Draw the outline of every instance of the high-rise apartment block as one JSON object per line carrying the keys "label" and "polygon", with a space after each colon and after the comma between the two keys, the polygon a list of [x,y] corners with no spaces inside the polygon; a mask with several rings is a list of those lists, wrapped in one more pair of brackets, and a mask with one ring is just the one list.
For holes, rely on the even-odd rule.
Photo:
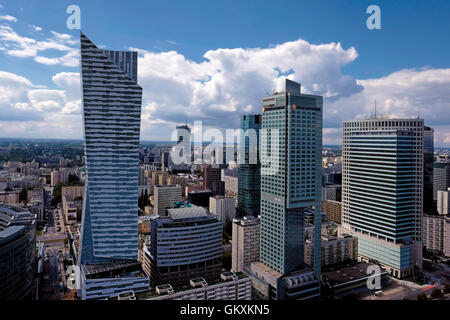
{"label": "high-rise apartment block", "polygon": [[325,213],[325,219],[329,221],[334,222],[338,224],[341,224],[342,218],[341,220],[342,214],[342,206],[341,202],[334,201],[330,200],[325,200],[327,201],[322,201],[322,212]]}
{"label": "high-rise apartment block", "polygon": [[450,211],[450,188],[447,189],[449,190],[443,191],[439,190],[437,193],[437,210],[440,215],[449,215]]}
{"label": "high-rise apartment block", "polygon": [[182,187],[179,185],[168,185],[164,186],[160,185],[156,185],[154,188],[154,213],[158,215],[163,216],[167,215],[167,209],[174,208],[174,204],[182,200]]}
{"label": "high-rise apartment block", "polygon": [[243,271],[243,267],[250,267],[250,264],[259,260],[260,240],[260,223],[259,219],[252,216],[248,216],[238,219],[233,219],[232,232],[232,271]]}
{"label": "high-rise apartment block", "polygon": [[371,119],[347,121],[343,122],[343,175],[342,198],[342,225],[346,230],[340,232],[349,233],[358,237],[358,254],[361,259],[378,262],[386,268],[391,275],[401,278],[416,274],[421,269],[422,259],[422,234],[423,158],[423,134],[424,128],[423,119],[405,119],[371,118]]}
{"label": "high-rise apartment block", "polygon": [[261,198],[261,165],[259,155],[259,141],[262,118],[261,114],[252,114],[248,115],[242,115],[240,125],[241,130],[240,143],[240,150],[238,188],[238,200],[236,216],[238,217],[251,216],[257,216],[260,214]]}
{"label": "high-rise apartment block", "polygon": [[55,170],[51,172],[51,184],[53,187],[60,183],[61,184],[65,184],[68,180],[68,171],[66,170]]}
{"label": "high-rise apartment block", "polygon": [[424,134],[423,138],[424,144],[424,170],[423,185],[424,189],[423,194],[423,208],[424,212],[431,212],[433,208],[433,173],[434,151],[434,129],[424,125]]}
{"label": "high-rise apartment block", "polygon": [[230,221],[235,217],[236,208],[236,202],[235,198],[233,198],[222,196],[213,196],[215,197],[210,197],[209,202],[209,208],[210,212],[217,215],[219,221],[222,221],[224,224]]}
{"label": "high-rise apartment block", "polygon": [[442,160],[439,160],[433,163],[433,199],[436,205],[437,201],[438,191],[447,191],[450,186],[450,161],[446,159]]}
{"label": "high-rise apartment block", "polygon": [[427,250],[436,254],[442,255],[450,257],[450,217],[443,216],[439,215],[423,215],[423,245]]}

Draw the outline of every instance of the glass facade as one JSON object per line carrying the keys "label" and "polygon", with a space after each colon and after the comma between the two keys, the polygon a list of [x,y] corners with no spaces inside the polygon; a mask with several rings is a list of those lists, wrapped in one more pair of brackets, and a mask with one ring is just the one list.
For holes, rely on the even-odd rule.
{"label": "glass facade", "polygon": [[[236,216],[240,218],[247,216],[258,216],[260,213],[260,183],[261,185],[260,174],[259,145],[259,132],[261,128],[261,123],[262,119],[261,115],[258,114],[254,115],[243,115],[241,119],[240,127],[242,130],[240,140],[240,154],[242,158],[240,162],[238,184],[238,203],[236,211]],[[253,149],[249,149],[252,144]]]}
{"label": "glass facade", "polygon": [[120,259],[137,260],[138,177],[139,173],[138,162],[142,89],[137,83],[137,53],[102,50],[98,49],[85,35],[81,33],[81,72],[83,100],[83,114],[87,178],[86,180],[81,237],[80,264],[109,262]]}
{"label": "glass facade", "polygon": [[[322,141],[322,108],[323,102],[321,96],[306,95],[300,93],[300,85],[293,86],[287,79],[286,92],[278,93],[263,99],[263,106],[261,148],[261,157],[262,161],[261,168],[261,262],[283,274],[293,271],[304,262],[304,213],[306,208],[315,206],[314,226],[315,240],[314,272],[320,277],[321,190],[322,168],[321,163]],[[265,160],[272,159],[270,163]]]}
{"label": "glass facade", "polygon": [[421,242],[423,182],[423,134],[424,128],[422,119],[401,119],[373,118],[363,120],[345,121],[343,125],[343,175],[342,198],[342,227],[353,230],[358,238],[358,255],[371,259],[400,270],[412,268],[414,263],[412,256],[410,244]]}

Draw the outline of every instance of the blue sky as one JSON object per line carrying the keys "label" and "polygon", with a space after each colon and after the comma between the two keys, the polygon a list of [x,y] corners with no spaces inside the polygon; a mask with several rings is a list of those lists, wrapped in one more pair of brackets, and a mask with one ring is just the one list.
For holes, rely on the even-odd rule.
{"label": "blue sky", "polygon": [[[375,99],[379,102],[381,112],[402,116],[415,116],[420,108],[427,124],[436,128],[436,146],[450,146],[450,115],[441,116],[448,110],[450,74],[449,1],[321,1],[135,1],[64,1],[0,0],[0,25],[7,26],[0,41],[0,68],[6,81],[18,81],[23,87],[23,96],[0,96],[0,112],[12,109],[10,117],[0,115],[0,136],[51,137],[62,131],[55,123],[61,123],[63,136],[82,138],[80,108],[76,106],[78,92],[74,89],[79,66],[74,63],[56,62],[50,59],[68,54],[74,62],[79,31],[66,29],[66,6],[76,4],[81,7],[82,29],[97,45],[117,50],[140,49],[140,81],[144,89],[142,135],[144,139],[168,140],[171,132],[162,130],[183,120],[194,121],[196,115],[208,125],[218,126],[211,113],[226,120],[226,127],[238,126],[238,116],[247,111],[258,112],[261,97],[280,82],[278,74],[263,81],[256,70],[258,66],[269,66],[269,71],[283,66],[283,74],[301,82],[306,91],[325,95],[324,143],[340,143],[340,121],[368,114]],[[31,49],[11,38],[12,32],[21,38],[43,41],[52,48],[25,55],[17,51]],[[366,29],[366,9],[371,3],[381,7],[381,30]],[[213,97],[208,97],[208,90],[218,93]],[[340,47],[328,47],[333,44],[340,43]],[[252,69],[246,66],[256,61]],[[241,82],[241,88],[237,88],[236,81]],[[17,130],[9,130],[12,123]],[[270,57],[266,64],[264,56]]]}

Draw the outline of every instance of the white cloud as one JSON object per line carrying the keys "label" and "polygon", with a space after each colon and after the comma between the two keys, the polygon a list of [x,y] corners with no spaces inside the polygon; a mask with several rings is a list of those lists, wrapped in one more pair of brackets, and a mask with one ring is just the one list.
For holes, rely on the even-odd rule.
{"label": "white cloud", "polygon": [[[177,51],[155,52],[139,49],[139,82],[145,91],[142,112],[142,140],[168,140],[176,124],[203,120],[204,126],[213,126],[221,128],[235,128],[239,126],[239,118],[244,113],[261,113],[261,99],[269,92],[282,89],[283,80],[287,77],[302,83],[302,92],[324,95],[324,144],[341,144],[341,121],[370,115],[376,99],[378,114],[389,114],[399,117],[417,117],[418,108],[427,125],[435,127],[436,146],[450,146],[450,69],[435,69],[429,68],[400,70],[381,78],[359,80],[342,73],[342,67],[354,61],[358,55],[353,47],[345,49],[338,43],[315,45],[301,39],[265,48],[243,48],[210,50],[204,54],[204,60],[200,62],[191,61]],[[57,89],[39,88],[24,77],[0,71],[0,137],[6,121],[30,120],[20,122],[19,128],[31,127],[25,132],[35,132],[37,137],[61,131],[59,137],[82,138],[82,127],[79,73],[61,72],[51,77]],[[40,52],[37,48],[52,48],[70,55],[75,51],[65,49],[73,44],[71,36],[53,32],[53,41],[41,41],[39,45],[31,39],[18,36],[8,31],[8,43],[16,43],[24,48],[24,57],[28,54],[42,64],[63,64],[62,57],[52,58],[39,55],[32,51]],[[70,59],[78,60],[78,54],[73,54]]]}
{"label": "white cloud", "polygon": [[0,15],[0,20],[8,21],[13,22],[17,22],[18,20],[17,18],[10,15]]}
{"label": "white cloud", "polygon": [[[42,86],[35,86],[26,78],[12,73],[0,71],[0,124],[3,123],[3,127],[10,128],[6,132],[0,131],[0,136],[9,136],[8,131],[18,123],[22,126],[42,127],[43,133],[36,132],[37,136],[41,136],[46,133],[46,127],[40,125],[48,123],[50,115],[54,119],[59,117],[63,118],[72,117],[72,121],[81,122],[81,107],[79,91],[79,74],[75,73],[62,73],[56,74],[53,78],[54,83],[62,89],[49,89]],[[72,124],[60,122],[61,127],[74,125]],[[10,126],[11,121],[15,123],[14,126]],[[77,125],[80,127],[81,123]]]}
{"label": "white cloud", "polygon": [[[20,58],[32,58],[37,62],[46,65],[58,65],[70,67],[76,67],[79,63],[79,53],[78,48],[72,47],[78,41],[73,39],[71,35],[58,33],[53,31],[49,32],[53,35],[43,40],[37,40],[33,38],[21,36],[15,32],[11,26],[7,25],[0,25],[0,43],[3,49],[6,54]],[[55,50],[61,52],[61,56],[51,57],[45,56],[45,52],[49,50]]]}
{"label": "white cloud", "polygon": [[38,26],[32,25],[30,25],[34,32],[38,32],[43,30],[43,28]]}

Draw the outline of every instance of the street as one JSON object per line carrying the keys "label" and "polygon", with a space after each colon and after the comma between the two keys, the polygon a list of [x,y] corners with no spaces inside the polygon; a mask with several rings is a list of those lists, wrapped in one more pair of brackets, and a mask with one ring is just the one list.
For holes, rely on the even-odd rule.
{"label": "street", "polygon": [[[45,243],[44,254],[46,257],[43,269],[43,276],[39,292],[39,300],[58,300],[63,293],[59,287],[62,280],[62,274],[64,274],[63,259],[65,252],[64,240],[66,237],[64,221],[61,213],[61,209],[51,209],[48,200],[46,206],[48,214],[48,224],[47,231],[42,233],[37,239],[39,241]],[[60,229],[58,232],[58,226]]]}

